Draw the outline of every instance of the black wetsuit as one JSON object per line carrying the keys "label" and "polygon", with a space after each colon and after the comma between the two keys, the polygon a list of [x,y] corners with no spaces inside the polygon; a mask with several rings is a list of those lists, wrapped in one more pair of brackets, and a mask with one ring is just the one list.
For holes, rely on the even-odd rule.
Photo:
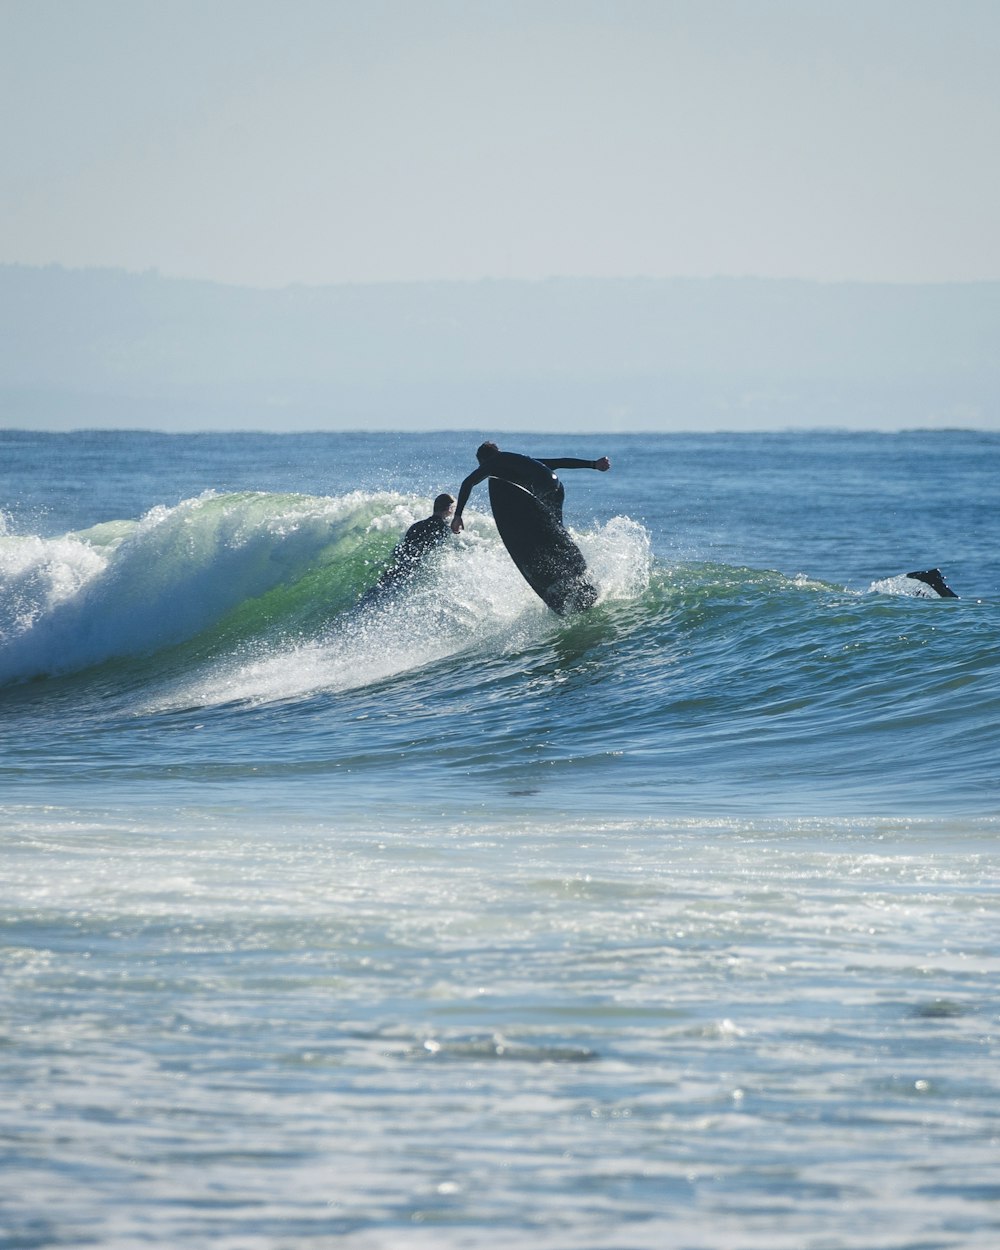
{"label": "black wetsuit", "polygon": [[564,489],[554,470],[559,469],[596,468],[596,461],[573,458],[534,458],[518,453],[499,451],[486,460],[462,482],[454,514],[455,520],[460,519],[473,486],[490,477],[498,478],[515,484],[528,491],[547,507],[561,524]]}
{"label": "black wetsuit", "polygon": [[449,522],[445,517],[435,514],[430,517],[415,523],[408,528],[403,538],[394,550],[391,563],[379,577],[377,585],[383,589],[411,575],[424,557],[450,534]]}

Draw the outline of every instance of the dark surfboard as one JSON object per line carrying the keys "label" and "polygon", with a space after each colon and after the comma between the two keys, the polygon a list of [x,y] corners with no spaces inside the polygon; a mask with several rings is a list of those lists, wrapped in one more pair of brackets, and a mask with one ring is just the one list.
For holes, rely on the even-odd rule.
{"label": "dark surfboard", "polygon": [[943,598],[960,598],[946,582],[940,570],[936,568],[900,574],[874,582],[869,588],[872,592],[909,596],[926,599]]}
{"label": "dark surfboard", "polygon": [[938,568],[928,570],[911,572],[905,575],[909,578],[920,581],[931,588],[939,597],[946,598],[952,597],[956,598],[960,597],[945,583],[942,573]]}
{"label": "dark surfboard", "polygon": [[490,478],[489,485],[491,508],[501,538],[514,563],[530,586],[551,609],[560,615],[586,611],[597,601],[597,591],[587,576],[587,567],[583,555],[563,525],[530,493],[515,485],[500,479]]}

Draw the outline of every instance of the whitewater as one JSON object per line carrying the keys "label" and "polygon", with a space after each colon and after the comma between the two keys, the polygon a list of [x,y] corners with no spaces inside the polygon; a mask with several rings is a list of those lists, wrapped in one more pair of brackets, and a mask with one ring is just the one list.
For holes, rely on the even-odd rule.
{"label": "whitewater", "polygon": [[[612,456],[611,473],[565,472],[566,516],[600,596],[590,613],[561,620],[535,598],[505,554],[481,486],[457,535],[397,594],[375,606],[360,603],[404,530],[471,469],[480,435],[171,435],[0,431],[0,954],[7,1007],[0,1025],[0,1247],[490,1247],[916,1250],[918,1246],[992,1248],[997,1238],[998,865],[1000,436],[982,433],[520,436],[497,441],[540,455]],[[906,573],[938,566],[959,598],[940,599]]]}

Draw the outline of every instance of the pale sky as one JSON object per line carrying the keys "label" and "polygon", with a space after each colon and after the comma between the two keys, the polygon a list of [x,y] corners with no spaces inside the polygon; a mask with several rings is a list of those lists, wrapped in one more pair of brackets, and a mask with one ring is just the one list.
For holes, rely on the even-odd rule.
{"label": "pale sky", "polygon": [[251,285],[567,276],[747,276],[901,282],[1000,279],[1000,0],[4,0],[0,0],[0,263],[108,266]]}

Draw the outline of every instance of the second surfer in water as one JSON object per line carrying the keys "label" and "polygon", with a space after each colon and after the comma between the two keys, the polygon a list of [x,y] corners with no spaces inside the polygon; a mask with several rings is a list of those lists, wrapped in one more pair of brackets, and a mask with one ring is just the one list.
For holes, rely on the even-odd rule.
{"label": "second surfer in water", "polygon": [[451,528],[456,534],[463,529],[462,514],[472,489],[476,484],[491,477],[511,482],[529,492],[551,512],[561,525],[564,489],[555,472],[556,469],[587,469],[606,471],[611,467],[607,455],[595,460],[572,458],[536,458],[517,453],[501,451],[494,442],[484,442],[476,451],[479,467],[466,477],[461,485]]}
{"label": "second surfer in water", "polygon": [[431,516],[410,526],[394,551],[389,565],[380,576],[374,589],[379,591],[388,589],[410,578],[426,555],[444,541],[448,534],[448,519],[455,501],[450,494],[442,493],[435,498]]}

